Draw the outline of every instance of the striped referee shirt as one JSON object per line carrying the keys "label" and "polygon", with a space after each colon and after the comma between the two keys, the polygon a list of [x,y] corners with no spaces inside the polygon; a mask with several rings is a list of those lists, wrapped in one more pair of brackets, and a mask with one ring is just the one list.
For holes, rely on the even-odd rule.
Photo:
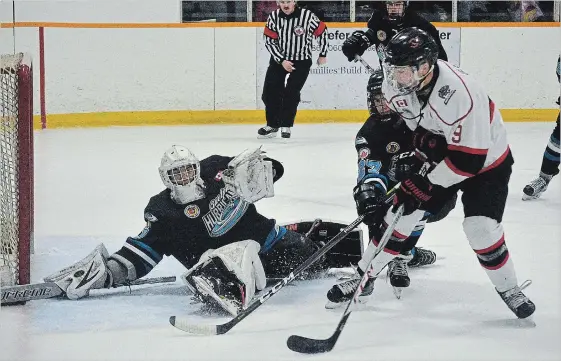
{"label": "striped referee shirt", "polygon": [[297,7],[294,12],[289,15],[284,14],[281,9],[275,10],[268,16],[264,31],[265,45],[268,50],[276,62],[280,63],[284,60],[302,60],[311,59],[312,55],[312,37],[318,38],[320,49],[320,56],[324,58],[327,54],[328,43],[327,42],[327,28],[324,22],[320,21],[318,17],[310,10]]}

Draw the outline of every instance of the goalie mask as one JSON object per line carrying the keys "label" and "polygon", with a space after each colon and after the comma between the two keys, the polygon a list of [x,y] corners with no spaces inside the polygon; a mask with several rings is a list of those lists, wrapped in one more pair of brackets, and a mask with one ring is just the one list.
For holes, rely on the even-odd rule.
{"label": "goalie mask", "polygon": [[383,67],[385,77],[390,86],[401,95],[404,95],[419,90],[424,79],[432,72],[437,61],[439,51],[438,46],[432,37],[423,30],[414,27],[404,29],[398,33],[391,39],[386,48],[386,52]]}
{"label": "goalie mask", "polygon": [[375,116],[382,121],[386,121],[390,119],[390,109],[383,95],[382,90],[382,84],[384,80],[383,74],[382,70],[378,69],[371,75],[368,81],[367,90],[367,103],[369,112],[371,116]]}
{"label": "goalie mask", "polygon": [[177,204],[186,204],[204,197],[204,183],[200,176],[200,163],[196,156],[187,148],[179,145],[174,145],[164,153],[159,170],[160,176],[165,186],[171,190],[171,197]]}

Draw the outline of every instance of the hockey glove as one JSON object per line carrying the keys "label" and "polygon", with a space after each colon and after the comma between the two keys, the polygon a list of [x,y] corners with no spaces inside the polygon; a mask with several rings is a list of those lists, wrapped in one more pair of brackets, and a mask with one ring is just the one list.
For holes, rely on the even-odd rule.
{"label": "hockey glove", "polygon": [[417,127],[414,132],[413,137],[413,143],[417,153],[417,157],[434,164],[441,162],[447,156],[447,141],[443,136],[433,133],[421,127]]}
{"label": "hockey glove", "polygon": [[403,204],[404,206],[404,211],[403,215],[409,215],[421,207],[422,203],[429,201],[432,197],[435,186],[425,177],[418,174],[414,174],[409,178],[401,182],[400,188],[396,191],[393,203],[394,207],[391,211],[396,212],[399,206]]}
{"label": "hockey glove", "polygon": [[406,152],[396,155],[392,159],[391,172],[395,181],[399,182],[409,178],[414,174],[420,171],[424,163],[424,161],[417,156],[419,154],[414,151]]}
{"label": "hockey glove", "polygon": [[353,194],[357,209],[358,216],[364,216],[363,224],[372,225],[376,222],[376,214],[384,200],[386,191],[382,187],[373,183],[361,183],[354,187]]}
{"label": "hockey glove", "polygon": [[371,45],[370,40],[364,31],[354,31],[349,38],[345,40],[342,46],[342,52],[347,58],[349,62],[355,61],[355,55],[363,55],[364,53]]}

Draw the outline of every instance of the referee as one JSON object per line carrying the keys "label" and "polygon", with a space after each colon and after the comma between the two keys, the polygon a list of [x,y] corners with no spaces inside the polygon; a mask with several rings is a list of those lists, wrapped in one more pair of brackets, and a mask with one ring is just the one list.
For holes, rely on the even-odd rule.
{"label": "referee", "polygon": [[[265,108],[267,125],[258,130],[258,138],[275,138],[280,127],[282,138],[290,138],[291,132],[300,99],[300,93],[308,76],[312,63],[312,37],[318,38],[320,49],[320,54],[317,60],[318,65],[326,64],[327,46],[327,29],[325,23],[319,20],[315,14],[307,9],[298,7],[295,0],[278,0],[279,9],[272,12],[268,17],[264,31],[265,45],[271,56],[264,83],[262,98]],[[286,74],[289,75],[285,85]]]}

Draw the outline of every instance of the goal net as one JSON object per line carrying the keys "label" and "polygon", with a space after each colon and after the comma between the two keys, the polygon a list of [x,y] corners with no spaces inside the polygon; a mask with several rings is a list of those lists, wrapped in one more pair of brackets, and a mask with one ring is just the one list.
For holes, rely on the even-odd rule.
{"label": "goal net", "polygon": [[27,54],[19,53],[18,54],[0,55],[0,281],[4,284],[27,284],[30,280],[30,256],[33,233],[33,81],[31,58]]}

